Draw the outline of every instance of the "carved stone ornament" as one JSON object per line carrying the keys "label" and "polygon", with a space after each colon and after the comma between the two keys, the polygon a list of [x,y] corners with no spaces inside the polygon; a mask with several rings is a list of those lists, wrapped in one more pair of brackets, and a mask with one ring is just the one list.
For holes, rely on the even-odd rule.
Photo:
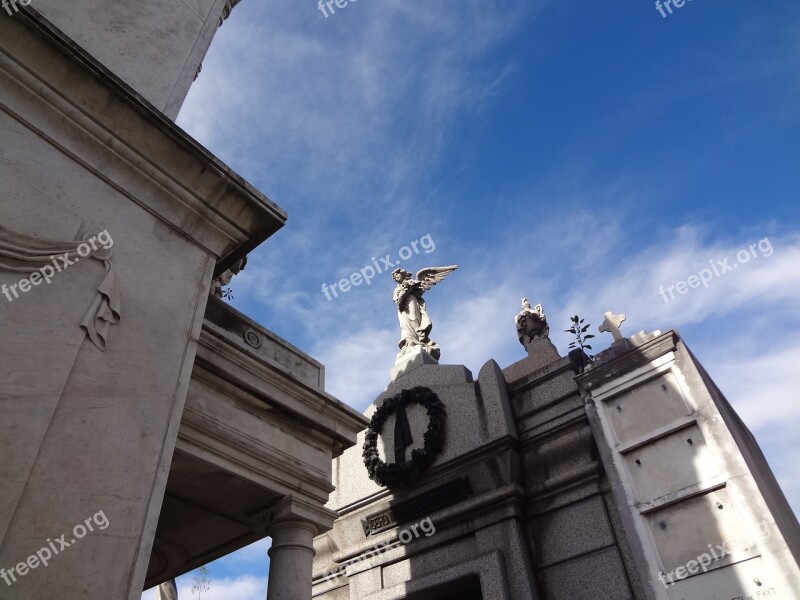
{"label": "carved stone ornament", "polygon": [[515,318],[515,323],[520,343],[527,349],[532,341],[536,339],[545,338],[549,337],[549,326],[541,304],[537,304],[536,307],[532,308],[527,298],[523,298],[521,302],[522,308],[520,312]]}
{"label": "carved stone ornament", "polygon": [[246,255],[227,270],[220,274],[217,278],[212,280],[209,292],[210,295],[221,299],[225,298],[232,299],[232,295],[229,289],[226,288],[234,277],[240,273],[247,265],[248,259]]}
{"label": "carved stone ornament", "polygon": [[[0,226],[0,271],[15,272],[32,278],[36,273],[47,282],[54,277],[63,277],[68,268],[74,268],[83,259],[91,258],[102,263],[105,268],[105,275],[97,287],[97,293],[80,324],[93,344],[101,350],[105,351],[110,327],[121,320],[121,303],[116,271],[112,262],[112,241],[106,230],[97,235],[85,234],[82,240],[66,241],[58,241],[19,233]],[[104,233],[108,241],[98,247],[96,242],[103,239]]]}
{"label": "carved stone ornament", "polygon": [[[444,446],[445,438],[446,408],[435,392],[424,386],[405,390],[394,396],[385,400],[374,412],[367,430],[363,447],[363,460],[371,479],[380,485],[390,487],[414,481],[431,466]],[[410,461],[405,460],[405,451],[413,442],[406,414],[406,407],[412,403],[417,403],[426,408],[429,419],[428,425],[423,437],[423,448],[412,449]],[[394,442],[395,463],[387,463],[381,460],[378,449],[378,439],[386,419],[390,414],[396,414]]]}
{"label": "carved stone ornament", "polygon": [[598,331],[602,333],[611,333],[615,342],[620,342],[623,338],[620,329],[622,323],[626,320],[626,316],[623,314],[616,315],[610,311],[604,312],[604,322],[598,327]]}
{"label": "carved stone ornament", "polygon": [[244,341],[250,346],[255,349],[261,348],[262,342],[260,336],[258,332],[252,329],[247,329],[243,335]]}
{"label": "carved stone ornament", "polygon": [[229,16],[233,9],[241,0],[226,0],[222,13],[219,20],[218,27],[221,27],[223,23]]}

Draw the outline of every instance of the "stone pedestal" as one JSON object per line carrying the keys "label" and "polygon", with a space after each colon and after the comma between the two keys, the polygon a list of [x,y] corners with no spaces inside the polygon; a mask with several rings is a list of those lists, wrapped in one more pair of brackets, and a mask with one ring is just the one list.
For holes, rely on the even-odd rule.
{"label": "stone pedestal", "polygon": [[415,348],[396,360],[395,365],[391,371],[391,380],[393,381],[403,374],[425,364],[432,364],[439,365],[438,361],[427,352],[420,347]]}

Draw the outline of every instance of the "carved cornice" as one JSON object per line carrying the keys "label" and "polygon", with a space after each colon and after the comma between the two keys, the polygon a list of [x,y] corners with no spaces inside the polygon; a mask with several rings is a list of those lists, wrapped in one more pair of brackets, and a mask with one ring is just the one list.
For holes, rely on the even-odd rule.
{"label": "carved cornice", "polygon": [[[311,387],[301,382],[281,365],[255,353],[243,340],[237,344],[206,324],[201,332],[195,365],[202,369],[263,402],[272,409],[280,412],[287,418],[297,421],[307,434],[321,436],[330,441],[328,449],[334,457],[356,443],[357,434],[368,426],[368,420],[362,415],[323,391]],[[197,372],[198,377],[203,378],[202,372]]]}
{"label": "carved cornice", "polygon": [[676,349],[679,338],[675,331],[668,331],[660,336],[648,341],[605,363],[595,366],[583,375],[576,377],[576,381],[583,390],[591,391],[638,368],[648,365],[656,359]]}
{"label": "carved cornice", "polygon": [[210,297],[205,312],[204,327],[216,337],[225,338],[242,352],[263,358],[268,362],[272,361],[280,365],[295,378],[313,388],[324,391],[325,379],[325,370],[323,365],[312,357],[220,299]]}
{"label": "carved cornice", "polygon": [[182,417],[179,437],[178,448],[190,455],[198,455],[198,450],[206,454],[203,458],[216,457],[215,463],[231,463],[250,473],[250,480],[262,485],[265,480],[271,484],[276,483],[284,489],[272,485],[272,491],[283,494],[301,490],[323,502],[327,501],[328,494],[336,488],[331,484],[328,474],[300,461],[296,457],[265,441],[233,427],[187,403]]}
{"label": "carved cornice", "polygon": [[331,530],[337,517],[337,513],[320,504],[311,502],[295,495],[290,495],[279,500],[260,515],[253,519],[256,525],[261,524],[268,528],[282,522],[289,521],[303,521],[315,525],[319,532]]}

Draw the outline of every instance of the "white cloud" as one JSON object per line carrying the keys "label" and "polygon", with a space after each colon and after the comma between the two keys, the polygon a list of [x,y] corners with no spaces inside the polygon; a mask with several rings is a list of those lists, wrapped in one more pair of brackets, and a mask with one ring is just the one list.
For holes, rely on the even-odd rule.
{"label": "white cloud", "polygon": [[[673,238],[657,242],[634,255],[602,255],[595,260],[594,271],[570,300],[569,312],[591,311],[596,315],[610,309],[633,316],[627,327],[654,327],[667,323],[672,327],[701,322],[712,317],[726,316],[738,310],[770,308],[784,310],[792,306],[800,289],[800,239],[796,234],[767,236],[775,251],[768,257],[757,249],[755,257],[727,272],[718,263],[727,259],[730,266],[737,264],[736,254],[766,236],[749,236],[735,242],[706,242],[697,228],[686,226],[677,230]],[[669,288],[707,268],[712,277],[707,286],[690,289],[682,296],[676,289],[670,294]],[[720,275],[716,276],[713,270],[715,265]],[[664,295],[659,294],[664,285]]]}
{"label": "white cloud", "polygon": [[709,371],[743,420],[754,430],[766,435],[775,429],[790,426],[795,429],[800,420],[800,393],[789,376],[800,362],[800,343],[787,339],[787,345],[781,344],[767,352],[760,350],[758,342],[751,344],[752,354],[728,355],[706,366]]}
{"label": "white cloud", "polygon": [[[211,577],[208,591],[202,594],[203,600],[262,600],[266,597],[267,583],[267,577],[261,578],[249,575],[239,577],[218,579]],[[190,578],[185,577],[178,580],[178,598],[197,598],[197,592],[192,592],[193,583]],[[153,588],[142,593],[142,600],[156,600],[157,596],[156,589]]]}
{"label": "white cloud", "polygon": [[[267,573],[269,565],[268,552],[271,545],[271,538],[265,538],[217,560],[209,565],[209,591],[202,596],[203,600],[229,600],[233,597],[237,600],[247,600],[257,597],[261,600],[265,597],[267,576],[258,577],[251,574],[223,577],[214,577],[215,573],[233,571],[237,573]],[[196,598],[197,593],[192,594],[192,588],[195,584],[194,580],[198,572],[194,570],[182,576],[177,579],[179,598]],[[157,600],[156,588],[152,588],[143,593],[142,600]]]}
{"label": "white cloud", "polygon": [[314,303],[320,301],[319,287],[364,266],[377,251],[393,252],[397,245],[429,232],[430,222],[420,231],[420,194],[454,123],[480,112],[515,71],[514,58],[494,52],[533,16],[539,3],[514,0],[497,4],[467,0],[454,7],[416,0],[390,0],[352,5],[326,20],[311,2],[307,5],[290,0],[276,0],[269,3],[241,3],[220,29],[180,115],[179,124],[290,212],[289,226],[255,254],[242,280],[233,286],[238,293],[254,289],[259,300],[273,312],[289,314],[294,322],[312,322]]}
{"label": "white cloud", "polygon": [[383,330],[361,330],[345,335],[335,343],[319,344],[314,353],[326,367],[326,390],[357,409],[364,410],[367,404],[385,388],[389,381],[389,374],[394,362],[394,358],[398,350],[397,345],[399,333],[388,329]]}

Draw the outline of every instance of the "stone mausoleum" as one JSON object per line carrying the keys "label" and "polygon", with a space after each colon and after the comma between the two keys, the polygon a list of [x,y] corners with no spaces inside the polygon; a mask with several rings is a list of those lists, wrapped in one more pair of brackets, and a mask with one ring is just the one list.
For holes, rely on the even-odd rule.
{"label": "stone mausoleum", "polygon": [[356,445],[334,460],[332,496],[327,506],[339,514],[333,529],[315,538],[314,600],[741,600],[767,598],[800,599],[800,527],[754,439],[675,330],[623,337],[618,328],[625,316],[608,313],[601,329],[614,335],[613,345],[592,361],[579,349],[562,358],[549,339],[543,307],[531,309],[526,300],[516,324],[528,357],[503,368],[490,359],[475,377],[463,366],[438,364],[421,348],[412,356],[399,357],[389,385],[364,414],[371,422]]}

